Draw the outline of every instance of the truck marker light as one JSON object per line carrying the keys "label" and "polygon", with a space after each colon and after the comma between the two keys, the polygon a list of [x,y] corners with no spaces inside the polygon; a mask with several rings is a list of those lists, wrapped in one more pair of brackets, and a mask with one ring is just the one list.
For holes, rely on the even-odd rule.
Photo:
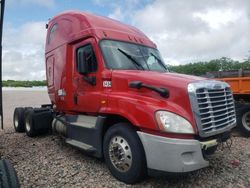
{"label": "truck marker light", "polygon": [[100,104],[105,104],[107,102],[104,100],[100,102],[102,103]]}
{"label": "truck marker light", "polygon": [[107,33],[104,31],[103,30],[103,34],[106,38],[107,37]]}

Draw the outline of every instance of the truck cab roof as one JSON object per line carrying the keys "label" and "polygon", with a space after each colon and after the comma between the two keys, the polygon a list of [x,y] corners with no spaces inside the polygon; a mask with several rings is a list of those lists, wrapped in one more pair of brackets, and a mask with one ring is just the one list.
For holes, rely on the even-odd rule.
{"label": "truck cab roof", "polygon": [[48,30],[46,42],[46,47],[45,51],[46,53],[66,43],[69,43],[90,37],[94,37],[98,40],[107,39],[119,40],[124,41],[135,43],[151,47],[156,49],[156,46],[146,35],[136,28],[132,26],[127,25],[120,22],[107,17],[98,16],[90,13],[77,11],[68,11],[60,14],[51,19],[48,24]]}

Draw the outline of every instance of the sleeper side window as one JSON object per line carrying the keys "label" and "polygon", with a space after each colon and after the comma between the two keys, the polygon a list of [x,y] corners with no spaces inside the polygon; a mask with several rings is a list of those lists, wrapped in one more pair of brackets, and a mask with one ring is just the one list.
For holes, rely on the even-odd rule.
{"label": "sleeper side window", "polygon": [[55,33],[57,29],[57,24],[54,24],[51,29],[48,37],[48,44],[52,41],[55,35]]}
{"label": "sleeper side window", "polygon": [[95,54],[91,44],[88,44],[84,46],[77,49],[76,54],[76,63],[77,71],[80,72],[81,72],[81,68],[82,66],[87,67],[88,71],[88,73],[92,73],[97,71],[97,62]]}

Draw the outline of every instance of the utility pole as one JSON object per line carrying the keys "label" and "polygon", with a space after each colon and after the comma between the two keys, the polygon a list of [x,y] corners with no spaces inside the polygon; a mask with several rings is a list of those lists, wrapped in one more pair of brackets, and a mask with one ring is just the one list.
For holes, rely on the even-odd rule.
{"label": "utility pole", "polygon": [[0,11],[1,9],[0,16],[0,111],[1,125],[2,130],[3,128],[3,108],[2,91],[2,40],[3,26],[4,10],[5,4],[5,0],[0,0],[0,7],[1,5]]}

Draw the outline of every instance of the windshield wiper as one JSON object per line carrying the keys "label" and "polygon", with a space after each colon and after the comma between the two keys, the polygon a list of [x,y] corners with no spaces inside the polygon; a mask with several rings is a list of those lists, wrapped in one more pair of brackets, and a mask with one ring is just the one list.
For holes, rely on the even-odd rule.
{"label": "windshield wiper", "polygon": [[163,63],[161,59],[160,59],[155,55],[151,52],[150,55],[151,55],[156,58],[154,59],[158,59],[157,60],[160,64],[165,70],[168,70],[164,63]]}
{"label": "windshield wiper", "polygon": [[144,69],[144,67],[138,62],[129,54],[122,50],[123,49],[118,48],[117,50],[119,51],[129,59],[132,60],[130,61],[134,63],[133,64],[137,65],[139,68],[140,66],[143,71]]}

